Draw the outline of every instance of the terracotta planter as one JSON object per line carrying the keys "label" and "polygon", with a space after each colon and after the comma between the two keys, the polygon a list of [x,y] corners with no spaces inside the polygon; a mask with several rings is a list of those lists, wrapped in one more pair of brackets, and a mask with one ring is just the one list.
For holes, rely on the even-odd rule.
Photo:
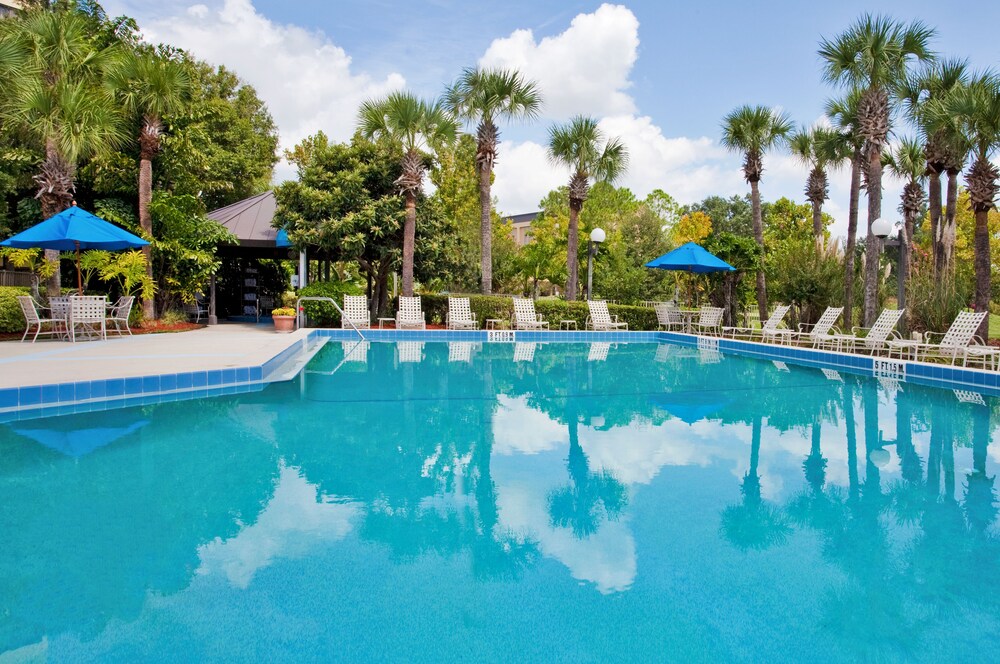
{"label": "terracotta planter", "polygon": [[295,331],[295,316],[281,316],[275,315],[273,318],[275,331],[279,333],[289,333]]}

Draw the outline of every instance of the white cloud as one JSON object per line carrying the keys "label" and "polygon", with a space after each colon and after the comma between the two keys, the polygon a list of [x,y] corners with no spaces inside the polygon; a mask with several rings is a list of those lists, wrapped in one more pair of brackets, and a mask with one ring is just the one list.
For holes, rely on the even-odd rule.
{"label": "white cloud", "polygon": [[631,113],[636,109],[633,99],[624,91],[631,86],[629,74],[637,58],[639,24],[634,14],[624,6],[603,4],[594,13],[577,15],[565,31],[537,42],[531,30],[516,30],[510,36],[494,40],[480,60],[480,65],[515,68],[528,78],[537,81],[544,100],[543,112],[546,117],[564,119],[577,114],[599,115]]}

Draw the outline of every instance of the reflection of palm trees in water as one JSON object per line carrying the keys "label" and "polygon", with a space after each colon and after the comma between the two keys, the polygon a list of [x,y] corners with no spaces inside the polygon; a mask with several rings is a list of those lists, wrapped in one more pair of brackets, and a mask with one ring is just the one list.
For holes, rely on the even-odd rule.
{"label": "reflection of palm trees in water", "polygon": [[554,491],[549,497],[549,513],[554,526],[570,528],[576,537],[582,539],[596,533],[603,518],[616,520],[628,502],[627,489],[608,471],[596,473],[590,471],[588,459],[579,442],[577,414],[572,410],[568,414],[569,422],[569,451],[567,459],[567,466],[571,481],[570,486]]}
{"label": "reflection of palm trees in water", "polygon": [[965,512],[970,527],[978,536],[983,536],[998,514],[996,493],[994,489],[995,476],[991,477],[986,474],[987,447],[989,443],[991,424],[990,418],[991,413],[988,407],[976,406],[973,418],[973,469],[966,477]]}
{"label": "reflection of palm trees in water", "polygon": [[762,428],[762,417],[758,415],[753,419],[751,445],[750,466],[741,483],[742,503],[727,507],[722,514],[722,530],[726,538],[734,545],[741,549],[764,549],[784,541],[791,529],[785,513],[773,505],[762,500],[758,468]]}

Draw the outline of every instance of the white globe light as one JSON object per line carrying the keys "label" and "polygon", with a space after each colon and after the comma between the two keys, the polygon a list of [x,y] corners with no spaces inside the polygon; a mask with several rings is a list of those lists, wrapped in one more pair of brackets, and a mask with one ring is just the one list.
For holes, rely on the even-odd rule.
{"label": "white globe light", "polygon": [[872,222],[871,226],[872,234],[879,238],[884,238],[888,237],[892,229],[892,223],[888,220],[883,218],[879,218]]}
{"label": "white globe light", "polygon": [[590,237],[591,241],[598,243],[603,243],[606,239],[606,234],[604,230],[600,228],[595,228],[590,232]]}
{"label": "white globe light", "polygon": [[883,468],[890,462],[890,453],[886,450],[882,448],[875,448],[869,454],[869,459],[876,467]]}

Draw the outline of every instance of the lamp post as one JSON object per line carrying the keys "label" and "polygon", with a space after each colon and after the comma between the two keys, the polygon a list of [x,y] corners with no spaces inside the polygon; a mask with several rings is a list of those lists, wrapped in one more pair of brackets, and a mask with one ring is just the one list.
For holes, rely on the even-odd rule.
{"label": "lamp post", "polygon": [[592,299],[593,260],[597,253],[597,245],[604,242],[606,238],[606,233],[600,228],[594,228],[590,234],[590,240],[588,250],[588,266],[587,289],[587,300]]}
{"label": "lamp post", "polygon": [[898,247],[900,252],[897,268],[897,305],[900,310],[905,310],[905,267],[908,261],[908,246],[901,228],[898,233],[896,239],[888,239],[894,225],[887,220],[880,218],[874,221],[871,226],[873,234],[882,241],[884,247]]}

